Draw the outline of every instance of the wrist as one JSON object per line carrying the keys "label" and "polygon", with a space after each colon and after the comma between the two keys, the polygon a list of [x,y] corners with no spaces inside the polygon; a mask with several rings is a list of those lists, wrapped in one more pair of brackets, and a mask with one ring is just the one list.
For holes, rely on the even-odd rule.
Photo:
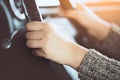
{"label": "wrist", "polygon": [[71,53],[72,51],[71,55],[72,54],[71,60],[72,61],[68,62],[68,65],[72,67],[77,70],[78,70],[79,67],[84,57],[88,52],[88,49],[87,49],[83,47],[73,43],[72,45],[74,45],[70,48],[72,48],[71,51],[72,49]]}

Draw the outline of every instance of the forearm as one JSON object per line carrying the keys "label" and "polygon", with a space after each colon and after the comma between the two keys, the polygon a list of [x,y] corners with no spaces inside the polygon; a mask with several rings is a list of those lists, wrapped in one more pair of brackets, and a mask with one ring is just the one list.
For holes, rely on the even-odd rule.
{"label": "forearm", "polygon": [[101,41],[106,38],[109,34],[112,28],[111,29],[111,24],[101,19],[97,19],[99,20],[95,19],[92,21],[92,25],[89,21],[89,24],[86,28],[89,34],[96,38],[97,40]]}
{"label": "forearm", "polygon": [[79,70],[79,76],[81,80],[92,80],[90,79],[95,80],[119,80],[120,78],[120,62],[117,61],[109,58],[94,50],[90,50],[86,55],[81,63]]}
{"label": "forearm", "polygon": [[111,58],[113,58],[119,60],[120,60],[120,56],[119,58],[120,54],[119,55],[120,51],[120,27],[114,24],[111,24],[111,28],[112,28],[109,34],[106,38],[101,41],[95,39],[90,36],[89,37],[89,44],[90,46],[89,47],[96,49],[96,50],[101,52],[102,54],[106,55]]}
{"label": "forearm", "polygon": [[95,80],[119,80],[120,78],[120,62],[117,61],[113,59],[111,59],[107,57],[96,51],[91,49],[89,50],[85,48],[81,47],[83,46],[78,46],[74,44],[71,45],[74,46],[70,48],[74,48],[74,49],[71,54],[74,54],[73,58],[74,57],[73,59],[71,56],[71,61],[72,59],[71,63],[70,60],[68,65],[72,66],[75,69],[79,72],[79,76],[81,80],[92,80],[90,79]]}

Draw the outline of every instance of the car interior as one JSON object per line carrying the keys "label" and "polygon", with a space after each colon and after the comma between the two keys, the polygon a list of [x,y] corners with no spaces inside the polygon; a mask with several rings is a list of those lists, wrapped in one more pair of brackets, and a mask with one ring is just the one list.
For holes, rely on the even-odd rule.
{"label": "car interior", "polygon": [[[79,28],[80,25],[72,20],[66,18],[60,17],[58,17],[59,8],[61,2],[58,1],[60,0],[0,0],[0,80],[79,80],[78,77],[74,76],[74,74],[79,74],[68,66],[59,64],[58,64],[54,62],[47,60],[46,59],[37,57],[32,55],[32,49],[27,48],[25,44],[26,44],[25,33],[26,33],[25,26],[26,23],[29,22],[29,19],[25,13],[25,11],[22,4],[22,1],[26,1],[26,3],[30,1],[36,1],[36,4],[34,5],[37,5],[38,13],[40,13],[40,20],[42,17],[43,21],[50,22],[51,24],[55,24],[57,25],[62,24],[63,28],[64,28],[63,31],[64,34],[69,35],[69,37],[77,43],[89,48],[89,44],[85,44],[85,40],[84,39],[86,35],[88,35],[85,29]],[[120,0],[92,0],[94,1],[88,0],[83,0],[88,7],[92,10],[99,16],[105,20],[110,22],[115,23],[118,25],[120,25]],[[73,8],[73,5],[69,5],[69,3],[67,7],[65,7],[66,9]],[[32,21],[36,20],[36,18],[32,19],[32,17],[30,21]],[[34,15],[34,13],[29,12],[32,14],[30,15]],[[34,8],[33,6],[30,8]],[[65,3],[64,1],[62,2]]]}

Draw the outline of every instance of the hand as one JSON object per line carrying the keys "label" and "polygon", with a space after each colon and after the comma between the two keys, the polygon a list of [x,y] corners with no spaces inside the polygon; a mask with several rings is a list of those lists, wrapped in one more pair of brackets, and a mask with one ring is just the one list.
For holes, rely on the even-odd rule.
{"label": "hand", "polygon": [[84,48],[74,43],[70,40],[67,38],[63,36],[65,35],[58,33],[60,32],[56,32],[56,28],[55,28],[52,26],[46,23],[43,23],[35,21],[36,22],[31,22],[26,25],[26,28],[28,32],[26,34],[27,43],[25,44],[30,48],[35,48],[35,51],[34,49],[33,54],[37,55],[38,56],[43,57],[50,60],[54,61],[61,64],[66,64],[70,66],[71,66],[76,69],[80,64],[80,63],[84,56],[87,52],[87,49]]}
{"label": "hand", "polygon": [[65,9],[61,7],[60,8],[60,14],[58,15],[63,16],[64,16],[68,18],[72,19],[77,22],[88,31],[89,34],[95,37],[99,40],[102,40],[107,37],[111,29],[111,27],[110,23],[109,23],[106,21],[105,21],[98,16],[91,10],[83,3],[79,2],[81,3],[75,5],[78,6],[74,9],[63,10]]}

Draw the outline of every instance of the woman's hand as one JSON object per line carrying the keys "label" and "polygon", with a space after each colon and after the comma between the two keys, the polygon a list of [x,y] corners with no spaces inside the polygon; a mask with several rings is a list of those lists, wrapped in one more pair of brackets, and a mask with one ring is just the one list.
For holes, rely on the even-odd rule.
{"label": "woman's hand", "polygon": [[110,23],[107,22],[102,19],[98,16],[83,3],[81,2],[78,4],[76,4],[76,8],[74,9],[70,9],[64,10],[64,7],[63,9],[61,5],[60,10],[60,14],[58,15],[63,16],[64,16],[68,18],[72,19],[77,22],[88,31],[89,34],[95,37],[99,40],[102,40],[107,37],[111,29],[110,25],[111,27]]}
{"label": "woman's hand", "polygon": [[60,33],[56,31],[56,29],[52,26],[46,23],[43,23],[35,21],[36,22],[31,22],[26,25],[26,28],[28,32],[26,34],[27,43],[25,44],[30,48],[35,48],[35,51],[34,49],[33,54],[38,56],[43,57],[45,58],[61,64],[66,64],[70,66],[71,66],[76,69],[80,64],[80,63],[84,56],[87,52],[87,49],[84,48],[74,43],[70,40],[63,35],[65,34],[60,34]]}

